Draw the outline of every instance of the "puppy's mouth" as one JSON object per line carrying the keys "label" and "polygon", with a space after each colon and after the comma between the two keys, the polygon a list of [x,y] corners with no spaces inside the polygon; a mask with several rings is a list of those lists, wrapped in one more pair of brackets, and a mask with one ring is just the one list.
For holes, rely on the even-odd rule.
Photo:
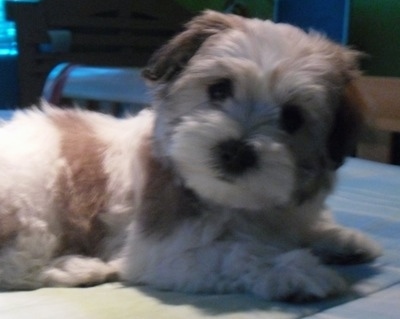
{"label": "puppy's mouth", "polygon": [[218,178],[225,180],[229,180],[233,178],[239,177],[250,171],[257,169],[259,166],[259,157],[255,149],[251,144],[244,140],[238,139],[228,139],[219,143],[212,148],[212,162],[214,168],[218,173]]}

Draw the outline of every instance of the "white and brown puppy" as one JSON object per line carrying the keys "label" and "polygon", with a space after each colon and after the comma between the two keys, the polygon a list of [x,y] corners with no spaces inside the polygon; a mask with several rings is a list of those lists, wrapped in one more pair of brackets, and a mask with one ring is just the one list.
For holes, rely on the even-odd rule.
{"label": "white and brown puppy", "polygon": [[335,44],[317,34],[308,34],[292,26],[213,12],[206,12],[189,23],[186,29],[155,54],[144,73],[154,93],[153,110],[146,110],[132,118],[118,119],[94,113],[75,110],[64,111],[47,106],[34,110],[18,113],[11,122],[2,124],[0,134],[0,288],[5,289],[28,289],[46,286],[74,286],[95,284],[111,280],[121,280],[133,284],[148,284],[158,288],[192,292],[250,292],[268,300],[321,298],[343,291],[345,282],[323,263],[351,263],[371,261],[381,253],[377,245],[360,233],[335,225],[325,208],[324,201],[334,185],[335,171],[352,148],[361,116],[352,80],[357,74],[357,53]]}

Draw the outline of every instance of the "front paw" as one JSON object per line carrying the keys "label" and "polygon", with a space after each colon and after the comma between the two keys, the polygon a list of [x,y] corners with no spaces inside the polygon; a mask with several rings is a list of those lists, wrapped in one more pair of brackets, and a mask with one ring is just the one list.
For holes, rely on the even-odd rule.
{"label": "front paw", "polygon": [[333,229],[325,233],[324,236],[320,236],[312,245],[312,252],[319,257],[321,261],[327,264],[357,264],[371,262],[382,254],[382,251],[379,245],[374,241],[360,232],[351,229],[341,228]]}
{"label": "front paw", "polygon": [[48,268],[44,270],[40,277],[45,286],[55,286],[72,287],[79,286],[83,287],[92,286],[106,282],[118,280],[118,272],[116,267],[110,263],[106,263],[97,258],[86,257],[78,255],[67,255],[55,259]]}
{"label": "front paw", "polygon": [[265,275],[254,285],[253,293],[266,299],[272,300],[294,302],[304,302],[316,300],[336,295],[341,293],[346,290],[347,286],[343,279],[332,270],[320,264],[317,259],[312,254],[305,250],[295,250],[277,257],[275,263],[266,276]]}

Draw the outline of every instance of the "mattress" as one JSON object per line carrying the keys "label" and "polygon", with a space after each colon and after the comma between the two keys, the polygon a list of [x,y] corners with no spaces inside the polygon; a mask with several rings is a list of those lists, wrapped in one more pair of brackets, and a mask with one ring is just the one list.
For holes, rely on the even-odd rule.
{"label": "mattress", "polygon": [[[354,158],[350,158],[340,170],[337,188],[328,201],[336,218],[341,224],[362,230],[378,241],[384,248],[384,255],[371,264],[334,267],[350,282],[351,288],[347,294],[327,300],[302,304],[293,304],[278,302],[269,302],[244,294],[219,295],[195,294],[186,294],[153,290],[147,287],[126,287],[118,283],[111,283],[89,288],[44,288],[33,291],[11,292],[0,292],[0,319],[44,319],[65,318],[80,319],[171,318],[175,319],[182,318],[225,318],[229,319],[244,318],[279,318],[283,319],[302,318],[334,319],[338,318],[365,319],[375,318],[379,319],[400,318],[400,167],[377,163]],[[0,117],[10,118],[12,112],[0,111]]]}

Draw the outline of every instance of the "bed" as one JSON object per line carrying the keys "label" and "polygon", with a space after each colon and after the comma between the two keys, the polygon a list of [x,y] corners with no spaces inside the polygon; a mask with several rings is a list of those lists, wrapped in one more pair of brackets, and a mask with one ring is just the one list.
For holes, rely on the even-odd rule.
{"label": "bed", "polygon": [[[230,319],[243,318],[312,318],[325,319],[346,318],[357,319],[376,318],[383,319],[400,318],[400,167],[353,158],[349,158],[339,172],[339,181],[336,191],[328,200],[338,221],[342,224],[362,230],[377,240],[384,247],[384,255],[371,264],[335,267],[351,283],[351,290],[345,295],[324,301],[301,304],[292,304],[273,302],[266,302],[249,295],[196,295],[157,291],[146,287],[126,287],[118,283],[110,283],[88,288],[46,288],[33,291],[11,292],[0,292],[0,319],[43,319],[66,318],[80,319],[171,318],[226,318]],[[13,111],[0,111],[0,117],[6,121],[12,117]]]}

